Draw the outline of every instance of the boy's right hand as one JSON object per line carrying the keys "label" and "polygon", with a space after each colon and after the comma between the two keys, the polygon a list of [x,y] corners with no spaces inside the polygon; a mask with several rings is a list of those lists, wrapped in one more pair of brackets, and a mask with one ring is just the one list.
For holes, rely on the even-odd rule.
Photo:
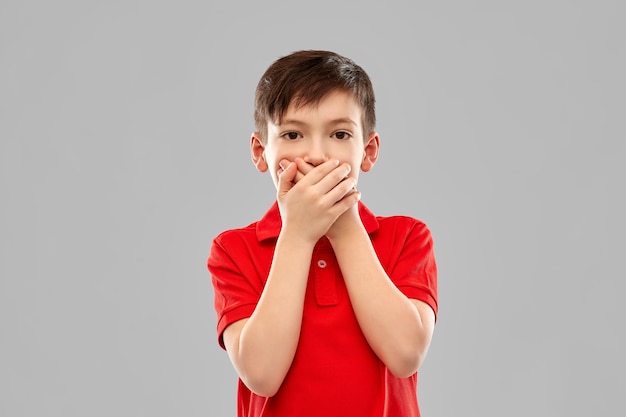
{"label": "boy's right hand", "polygon": [[351,167],[347,164],[341,164],[336,160],[329,160],[311,169],[308,173],[300,173],[295,162],[291,162],[279,173],[277,199],[283,224],[281,233],[293,233],[313,244],[326,233],[338,217],[359,201],[359,194],[354,192],[355,180],[347,177]]}

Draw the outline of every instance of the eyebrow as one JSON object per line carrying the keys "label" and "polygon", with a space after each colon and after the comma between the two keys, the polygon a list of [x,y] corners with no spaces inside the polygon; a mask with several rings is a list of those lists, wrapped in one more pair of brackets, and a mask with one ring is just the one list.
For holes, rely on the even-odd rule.
{"label": "eyebrow", "polygon": [[[350,124],[354,125],[354,126],[358,127],[357,123],[351,119],[347,117],[343,117],[345,118],[340,118],[331,120],[326,124],[330,125],[334,125],[343,123]],[[280,125],[284,125],[289,124],[301,126],[307,126],[307,123],[304,122],[296,119],[284,119]]]}

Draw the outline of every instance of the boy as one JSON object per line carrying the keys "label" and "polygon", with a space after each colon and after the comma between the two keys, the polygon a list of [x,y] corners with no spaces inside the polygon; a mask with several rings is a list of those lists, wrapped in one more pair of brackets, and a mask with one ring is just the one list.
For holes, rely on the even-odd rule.
{"label": "boy", "polygon": [[369,172],[377,160],[380,140],[375,130],[374,93],[367,73],[350,59],[328,51],[299,51],[278,59],[268,68],[257,86],[255,105],[256,130],[251,137],[251,157],[259,172],[269,171],[277,190],[276,201],[260,221],[243,228],[224,232],[214,239],[208,261],[215,292],[219,344],[225,348],[240,378],[238,390],[238,416],[385,417],[420,416],[416,397],[417,371],[429,348],[437,311],[437,275],[431,235],[424,223],[406,216],[376,217],[362,204],[356,187],[359,171]]}

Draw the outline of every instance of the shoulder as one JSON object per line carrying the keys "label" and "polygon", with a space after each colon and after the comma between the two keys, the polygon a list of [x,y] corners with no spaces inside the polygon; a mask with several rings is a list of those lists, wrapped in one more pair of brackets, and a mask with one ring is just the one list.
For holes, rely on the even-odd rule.
{"label": "shoulder", "polygon": [[241,255],[243,252],[247,252],[246,248],[253,248],[258,242],[256,234],[256,227],[257,221],[247,226],[223,231],[213,238],[210,250],[209,263],[225,256],[230,257]]}
{"label": "shoulder", "polygon": [[420,219],[404,215],[395,215],[391,216],[376,216],[379,226],[379,233],[386,235],[391,233],[398,236],[418,235],[428,239],[432,239],[431,233],[429,228],[424,221],[420,220]]}
{"label": "shoulder", "polygon": [[405,215],[393,215],[391,216],[376,216],[376,218],[380,224],[385,223],[390,224],[394,224],[412,227],[416,225],[420,226],[421,225],[426,226],[425,222],[417,218]]}
{"label": "shoulder", "polygon": [[213,245],[222,245],[245,244],[250,246],[261,245],[263,246],[272,245],[272,241],[275,241],[280,232],[281,222],[279,210],[277,202],[274,202],[261,219],[247,225],[247,226],[224,231],[213,239]]}
{"label": "shoulder", "polygon": [[213,238],[213,243],[221,246],[234,244],[238,242],[249,241],[253,239],[256,240],[256,226],[258,222],[254,222],[246,226],[238,228],[230,229],[223,231]]}

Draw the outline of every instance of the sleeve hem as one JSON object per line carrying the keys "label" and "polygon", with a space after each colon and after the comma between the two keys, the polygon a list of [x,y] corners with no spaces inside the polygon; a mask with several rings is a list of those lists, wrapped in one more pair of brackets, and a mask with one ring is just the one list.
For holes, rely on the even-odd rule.
{"label": "sleeve hem", "polygon": [[432,309],[435,315],[435,320],[437,320],[438,312],[438,301],[432,294],[429,290],[417,287],[411,286],[402,286],[398,287],[403,294],[409,298],[419,300],[424,302],[429,305]]}
{"label": "sleeve hem", "polygon": [[246,304],[238,307],[222,314],[218,321],[217,327],[218,343],[222,349],[226,350],[223,339],[223,333],[226,328],[230,325],[237,321],[250,317],[254,311],[256,304]]}

